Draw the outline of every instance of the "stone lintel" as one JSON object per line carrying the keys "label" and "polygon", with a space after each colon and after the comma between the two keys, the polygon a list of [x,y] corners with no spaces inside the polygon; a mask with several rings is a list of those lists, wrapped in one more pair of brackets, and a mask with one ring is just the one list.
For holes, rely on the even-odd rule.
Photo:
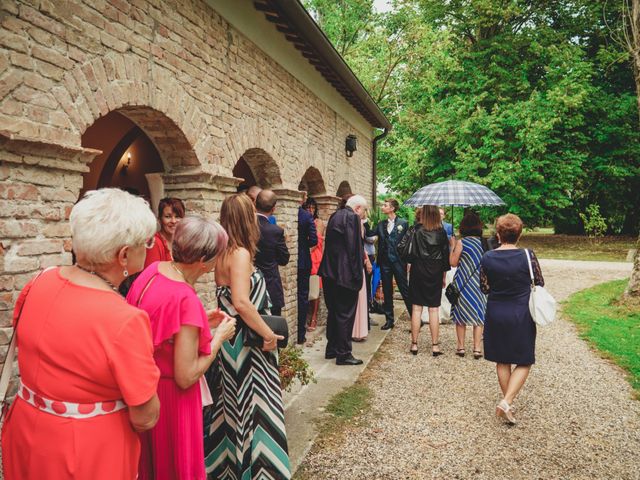
{"label": "stone lintel", "polygon": [[5,131],[0,131],[0,160],[10,163],[33,165],[59,170],[84,173],[89,171],[88,165],[103,151],[94,149],[58,144],[36,139],[25,137]]}
{"label": "stone lintel", "polygon": [[300,203],[305,193],[305,192],[300,191],[292,189],[282,188],[274,188],[273,191],[277,196],[279,201],[284,200],[296,201],[296,202]]}

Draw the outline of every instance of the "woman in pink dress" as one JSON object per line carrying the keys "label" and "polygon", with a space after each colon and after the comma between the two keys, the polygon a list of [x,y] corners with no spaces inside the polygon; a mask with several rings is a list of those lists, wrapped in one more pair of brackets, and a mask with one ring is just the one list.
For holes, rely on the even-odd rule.
{"label": "woman in pink dress", "polygon": [[[206,312],[194,289],[194,285],[199,277],[213,270],[217,254],[226,248],[228,236],[218,223],[196,216],[187,216],[179,223],[174,234],[172,249],[173,261],[156,262],[147,267],[133,284],[127,296],[127,301],[147,312],[150,317],[155,359],[161,373],[158,391],[160,402],[160,418],[155,427],[141,436],[142,446],[138,478],[142,480],[205,480],[203,432],[202,398],[211,397],[202,376],[215,358],[223,342],[235,334],[235,320],[218,310]],[[210,326],[216,326],[215,335],[211,337]]]}
{"label": "woman in pink dress", "polygon": [[[352,341],[361,342],[365,341],[368,335],[368,306],[366,282],[366,275],[363,274],[363,285],[359,292],[357,307],[354,324],[352,332]],[[363,249],[364,265],[364,269],[370,274],[372,270],[372,265],[365,251]],[[362,235],[364,239],[364,224],[365,220],[363,218],[362,223]]]}

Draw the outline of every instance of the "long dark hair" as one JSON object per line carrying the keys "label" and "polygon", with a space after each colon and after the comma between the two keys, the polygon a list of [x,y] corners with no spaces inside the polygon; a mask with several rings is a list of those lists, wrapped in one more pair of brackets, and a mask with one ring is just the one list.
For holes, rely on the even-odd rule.
{"label": "long dark hair", "polygon": [[304,203],[302,204],[303,209],[308,210],[310,206],[314,208],[313,212],[313,216],[314,220],[318,218],[318,206],[316,201],[314,198],[308,197]]}

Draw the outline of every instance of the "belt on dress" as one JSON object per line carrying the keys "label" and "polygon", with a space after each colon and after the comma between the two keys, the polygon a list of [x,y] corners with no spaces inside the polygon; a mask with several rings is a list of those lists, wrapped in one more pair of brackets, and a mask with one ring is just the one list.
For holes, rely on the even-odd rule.
{"label": "belt on dress", "polygon": [[20,383],[17,395],[23,400],[35,408],[47,413],[60,417],[80,419],[85,419],[103,415],[111,414],[128,407],[122,400],[116,400],[91,403],[77,403],[53,400],[48,399],[36,393],[20,381]]}

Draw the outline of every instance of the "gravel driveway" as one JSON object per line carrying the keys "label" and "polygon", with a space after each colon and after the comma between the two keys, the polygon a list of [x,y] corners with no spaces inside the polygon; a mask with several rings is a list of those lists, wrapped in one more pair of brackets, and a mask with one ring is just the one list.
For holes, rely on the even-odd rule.
{"label": "gravel driveway", "polygon": [[[430,342],[426,327],[422,329],[418,356],[409,355],[408,322],[397,326],[381,348],[383,355],[364,373],[373,392],[373,408],[348,427],[346,434],[315,446],[303,462],[304,478],[323,479],[468,479],[640,479],[640,402],[632,399],[632,391],[620,370],[591,351],[568,322],[561,320],[538,332],[537,360],[528,382],[516,402],[518,425],[510,428],[494,417],[494,408],[500,396],[493,363],[455,356],[454,328],[450,324],[442,327],[441,341],[445,355],[434,359],[430,354]],[[599,283],[628,276],[632,264],[543,260],[542,267],[548,288],[560,301],[574,292]],[[472,351],[468,334],[467,351]]]}

